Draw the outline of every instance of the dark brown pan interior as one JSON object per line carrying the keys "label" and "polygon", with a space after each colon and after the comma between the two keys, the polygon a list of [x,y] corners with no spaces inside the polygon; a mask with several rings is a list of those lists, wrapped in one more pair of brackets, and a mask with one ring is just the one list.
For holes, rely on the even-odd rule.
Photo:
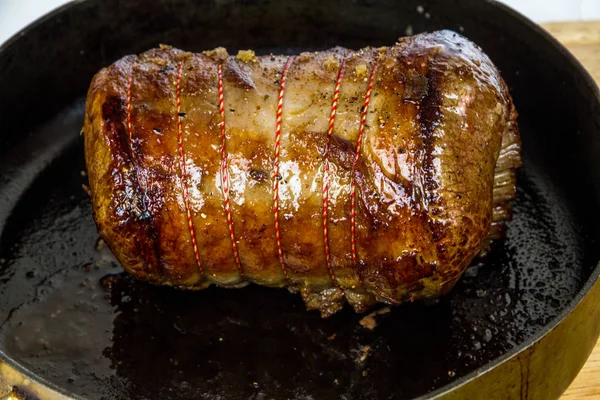
{"label": "dark brown pan interior", "polygon": [[[0,351],[7,359],[70,395],[97,398],[220,398],[235,399],[412,398],[446,386],[537,336],[575,298],[598,261],[598,193],[600,170],[594,152],[598,152],[598,102],[593,88],[561,50],[519,19],[499,7],[479,1],[427,2],[361,1],[340,6],[340,2],[192,2],[159,0],[138,7],[122,4],[119,13],[108,8],[117,2],[90,1],[72,6],[2,49],[0,65],[0,144],[0,324]],[[348,310],[323,321],[316,312],[306,312],[300,298],[281,290],[251,286],[240,290],[212,289],[195,293],[149,286],[122,274],[109,250],[98,242],[89,200],[80,185],[86,182],[82,144],[83,95],[93,72],[121,55],[166,42],[194,51],[225,44],[232,49],[253,47],[265,52],[288,52],[339,44],[354,48],[367,44],[391,44],[410,25],[415,32],[440,28],[459,29],[485,49],[502,70],[519,107],[526,163],[519,174],[519,192],[506,240],[498,244],[486,259],[473,265],[451,294],[432,304],[409,304],[377,317],[377,326],[372,332],[358,324],[362,316]],[[38,72],[31,70],[31,57],[47,57],[50,50],[31,45],[45,40],[51,34],[64,40]],[[288,14],[287,23],[275,32],[272,25]],[[65,46],[72,46],[73,54],[60,61]],[[211,19],[201,28],[190,22]],[[44,98],[48,102],[37,114],[36,109]],[[338,12],[334,24],[326,15]],[[11,94],[22,103],[5,101]],[[72,78],[60,82],[67,70]],[[131,26],[121,25],[126,15]],[[149,28],[152,22],[166,29]],[[61,28],[66,22],[74,32]],[[496,16],[485,25],[484,17]]]}

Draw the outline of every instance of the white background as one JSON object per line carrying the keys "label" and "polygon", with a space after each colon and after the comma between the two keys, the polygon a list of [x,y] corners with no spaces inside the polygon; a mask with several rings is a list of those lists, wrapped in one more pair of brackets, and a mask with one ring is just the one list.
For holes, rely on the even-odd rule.
{"label": "white background", "polygon": [[[591,19],[600,20],[600,0],[499,0],[518,10],[533,20],[538,22]],[[72,0],[0,0],[0,43],[2,43],[29,23],[51,10]]]}

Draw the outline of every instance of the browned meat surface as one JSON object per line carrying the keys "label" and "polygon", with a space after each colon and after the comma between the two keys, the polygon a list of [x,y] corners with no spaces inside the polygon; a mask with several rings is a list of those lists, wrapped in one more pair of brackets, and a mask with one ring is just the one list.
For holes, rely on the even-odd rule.
{"label": "browned meat surface", "polygon": [[148,282],[198,290],[213,284],[237,288],[251,282],[300,292],[308,307],[329,315],[340,309],[346,299],[359,312],[377,301],[396,304],[411,300],[436,297],[449,291],[474,257],[488,246],[490,240],[501,236],[504,221],[510,218],[510,201],[515,195],[515,169],[520,163],[520,144],[513,103],[499,72],[477,46],[454,32],[444,31],[404,38],[389,48],[367,48],[356,52],[340,48],[295,56],[255,56],[250,50],[231,57],[221,48],[193,55],[167,46],[136,56],[127,56],[96,74],[89,89],[85,123],[85,148],[94,215],[100,234],[128,272]]}

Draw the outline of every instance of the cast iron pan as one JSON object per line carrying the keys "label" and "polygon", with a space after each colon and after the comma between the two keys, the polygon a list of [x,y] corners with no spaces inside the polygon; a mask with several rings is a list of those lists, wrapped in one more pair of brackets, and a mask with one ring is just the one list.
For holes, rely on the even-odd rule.
{"label": "cast iron pan", "polygon": [[[37,383],[74,398],[275,399],[385,398],[398,399],[451,394],[483,374],[500,368],[556,329],[584,298],[598,276],[600,211],[600,105],[597,88],[584,70],[564,49],[532,23],[503,6],[488,1],[408,0],[302,1],[280,0],[162,0],[146,1],[90,0],[69,4],[29,26],[0,48],[0,355],[7,365]],[[165,43],[193,52],[225,45],[231,52],[250,47],[260,53],[292,53],[340,45],[353,48],[369,45],[391,45],[401,35],[444,28],[457,30],[481,46],[499,67],[510,88],[520,114],[524,158],[513,220],[508,226],[507,239],[469,269],[453,292],[436,303],[407,304],[379,317],[373,332],[360,326],[361,316],[348,309],[324,321],[316,312],[306,312],[299,297],[280,290],[251,286],[237,291],[216,288],[194,293],[150,286],[124,275],[107,248],[99,242],[88,197],[81,188],[86,181],[81,131],[86,90],[94,73],[117,59]],[[571,369],[578,371],[597,335],[597,324],[583,330],[587,338],[576,346],[585,347]],[[542,382],[535,385],[559,386],[554,395],[565,388],[572,375],[560,382]],[[520,398],[531,398],[528,379],[525,393],[521,376]],[[500,388],[507,397],[510,389]]]}

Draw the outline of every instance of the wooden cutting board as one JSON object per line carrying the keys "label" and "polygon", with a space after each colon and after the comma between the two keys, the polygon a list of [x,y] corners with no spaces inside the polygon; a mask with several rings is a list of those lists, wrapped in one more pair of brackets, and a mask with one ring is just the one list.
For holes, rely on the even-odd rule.
{"label": "wooden cutting board", "polygon": [[[591,21],[589,22],[575,22],[543,24],[542,26],[552,34],[572,52],[587,69],[600,86],[600,21]],[[596,345],[586,364],[573,382],[560,399],[565,400],[600,399],[600,340]]]}

